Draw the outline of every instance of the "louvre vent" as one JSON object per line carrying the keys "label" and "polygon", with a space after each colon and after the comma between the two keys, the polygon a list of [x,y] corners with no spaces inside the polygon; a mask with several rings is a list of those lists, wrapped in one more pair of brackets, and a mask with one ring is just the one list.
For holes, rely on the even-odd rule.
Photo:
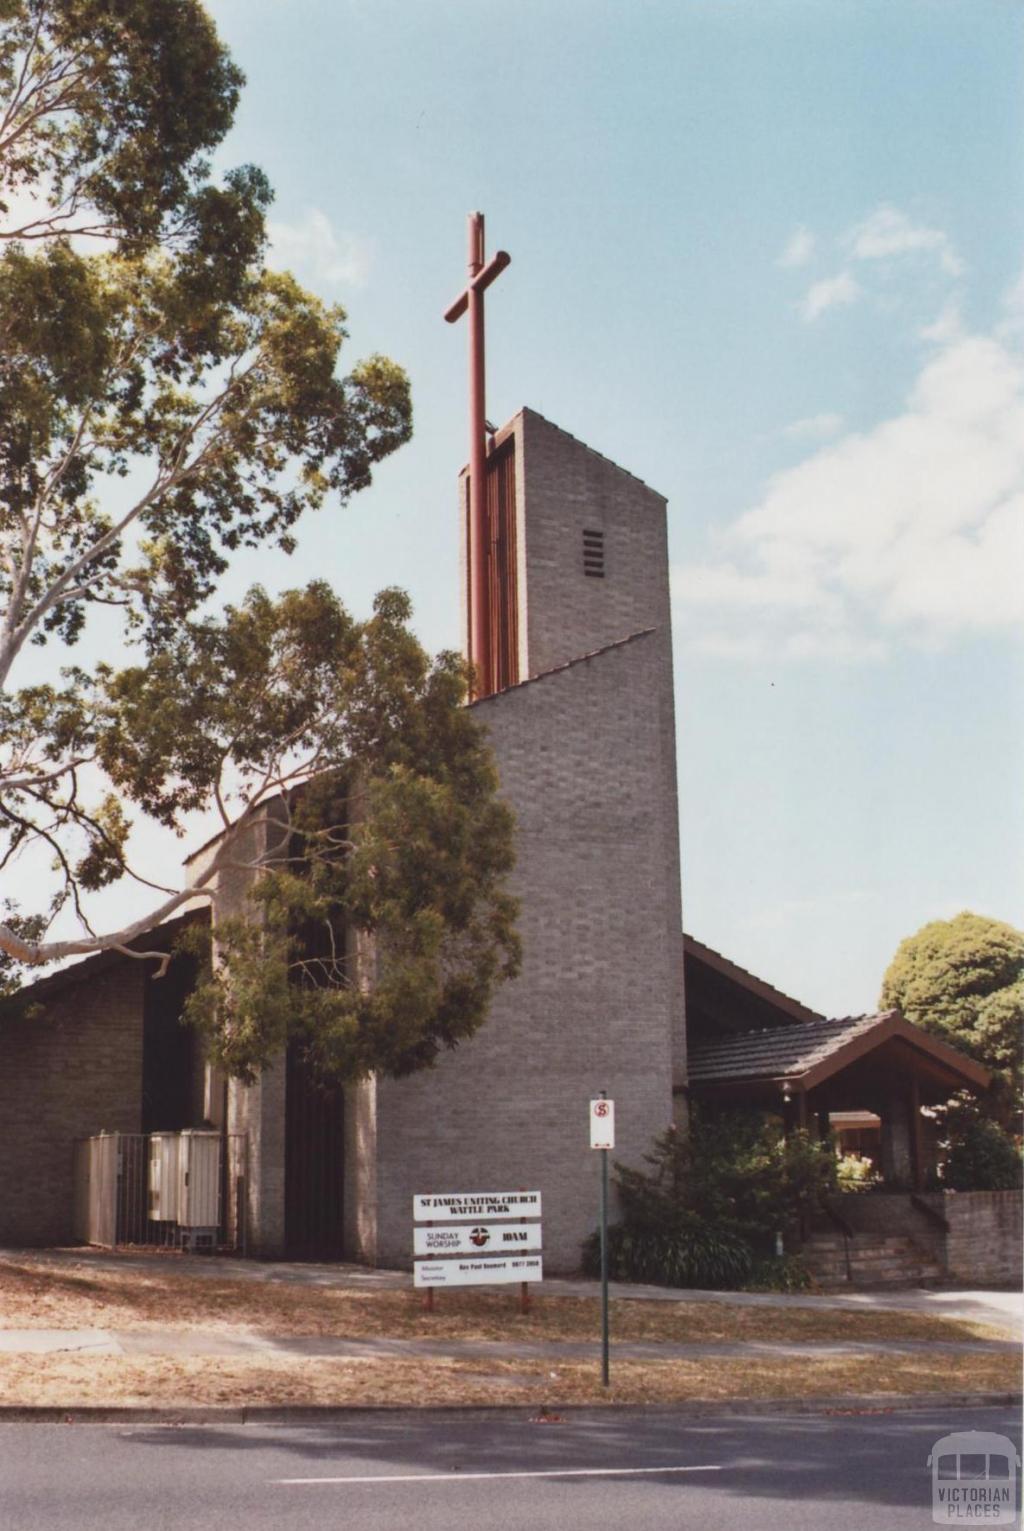
{"label": "louvre vent", "polygon": [[583,529],[583,571],[585,575],[591,577],[604,578],[605,574],[604,532],[600,530],[591,530]]}

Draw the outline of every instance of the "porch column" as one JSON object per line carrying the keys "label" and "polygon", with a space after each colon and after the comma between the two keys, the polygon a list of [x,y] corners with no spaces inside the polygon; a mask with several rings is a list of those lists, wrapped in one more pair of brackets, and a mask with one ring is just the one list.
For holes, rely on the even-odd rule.
{"label": "porch column", "polygon": [[908,1103],[908,1108],[910,1119],[910,1147],[912,1178],[914,1192],[921,1192],[924,1188],[925,1164],[925,1151],[922,1118],[920,1112],[920,1088],[918,1079],[915,1074],[910,1081]]}
{"label": "porch column", "polygon": [[881,1153],[883,1178],[886,1183],[905,1186],[913,1183],[912,1151],[911,1142],[912,1135],[908,1097],[904,1091],[893,1090],[884,1100],[881,1115]]}

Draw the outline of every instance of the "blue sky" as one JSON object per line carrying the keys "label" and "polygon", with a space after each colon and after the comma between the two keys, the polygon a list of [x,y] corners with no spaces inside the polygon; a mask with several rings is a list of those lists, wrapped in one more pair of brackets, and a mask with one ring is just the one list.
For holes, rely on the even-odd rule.
{"label": "blue sky", "polygon": [[1010,0],[618,0],[428,0],[217,0],[210,8],[249,82],[221,163],[259,162],[275,184],[274,258],[350,313],[351,359],[380,349],[411,371],[416,437],[345,510],[309,522],[295,557],[248,556],[232,578],[280,588],[326,572],[357,612],[383,583],[406,586],[428,647],[459,644],[454,479],[465,454],[464,335],[440,319],[463,280],[466,212],[486,212],[489,249],[508,248],[514,261],[488,298],[488,414],[499,422],[527,403],[644,479],[670,499],[686,928],[768,980],[832,1014],[871,1008],[895,944],[925,921],[968,907],[1021,924],[1021,646],[1024,496],[1024,116],[1022,10]]}

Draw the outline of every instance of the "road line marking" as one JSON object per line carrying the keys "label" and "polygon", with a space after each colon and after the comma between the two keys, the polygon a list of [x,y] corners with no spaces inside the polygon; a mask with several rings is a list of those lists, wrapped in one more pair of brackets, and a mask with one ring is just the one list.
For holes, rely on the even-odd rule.
{"label": "road line marking", "polygon": [[446,1483],[475,1480],[654,1475],[672,1473],[711,1472],[723,1470],[720,1465],[702,1465],[698,1466],[684,1466],[565,1469],[417,1474],[350,1476],[318,1478],[286,1478],[268,1481],[278,1485],[341,1485],[383,1483]]}

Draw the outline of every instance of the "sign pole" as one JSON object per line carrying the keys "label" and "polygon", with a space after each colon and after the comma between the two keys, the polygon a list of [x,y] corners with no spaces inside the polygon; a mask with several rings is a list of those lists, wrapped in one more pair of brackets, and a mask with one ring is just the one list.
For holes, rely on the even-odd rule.
{"label": "sign pole", "polygon": [[602,1386],[609,1387],[609,1312],[608,1289],[608,1148],[602,1148],[601,1152],[601,1212],[600,1235],[601,1273],[602,1366]]}
{"label": "sign pole", "polygon": [[601,1188],[599,1236],[600,1242],[602,1361],[602,1386],[609,1387],[609,1320],[608,1275],[609,1256],[608,1243],[608,1154],[615,1146],[615,1108],[613,1100],[608,1099],[606,1092],[602,1091],[599,1097],[590,1101],[590,1147],[601,1154]]}

